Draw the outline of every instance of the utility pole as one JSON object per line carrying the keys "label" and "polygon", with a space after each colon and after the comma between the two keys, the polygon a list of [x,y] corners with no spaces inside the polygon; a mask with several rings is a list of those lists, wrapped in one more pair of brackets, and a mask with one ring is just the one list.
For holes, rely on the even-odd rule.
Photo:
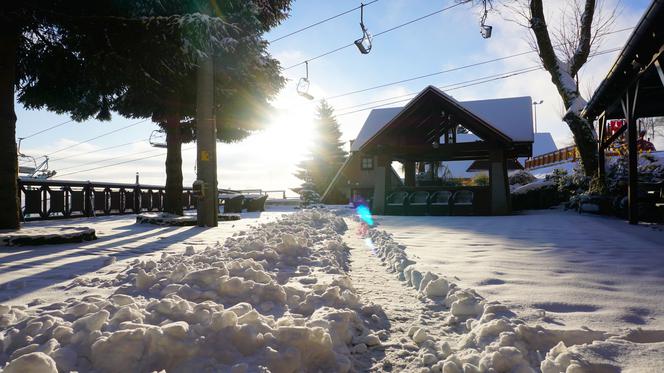
{"label": "utility pole", "polygon": [[198,57],[197,86],[196,119],[197,141],[197,183],[202,184],[202,193],[197,200],[197,226],[216,227],[218,219],[218,198],[216,148],[216,125],[213,107],[214,99],[214,68],[212,55]]}
{"label": "utility pole", "polygon": [[539,100],[541,101],[533,101],[532,106],[533,104],[534,114],[534,132],[537,133],[537,105],[539,105],[543,103],[543,100]]}

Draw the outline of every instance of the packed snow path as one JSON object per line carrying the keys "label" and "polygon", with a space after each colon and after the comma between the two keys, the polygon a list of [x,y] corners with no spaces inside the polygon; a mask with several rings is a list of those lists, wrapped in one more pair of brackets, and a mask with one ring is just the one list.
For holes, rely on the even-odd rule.
{"label": "packed snow path", "polygon": [[664,329],[664,232],[660,226],[631,226],[617,219],[558,210],[530,211],[521,215],[493,217],[409,217],[383,216],[377,217],[378,229],[391,233],[396,241],[406,246],[409,257],[417,261],[422,270],[452,275],[460,285],[473,288],[488,299],[495,300],[507,305],[527,321],[540,323],[557,328],[574,328],[587,327],[615,332],[625,328],[641,327],[645,328]]}

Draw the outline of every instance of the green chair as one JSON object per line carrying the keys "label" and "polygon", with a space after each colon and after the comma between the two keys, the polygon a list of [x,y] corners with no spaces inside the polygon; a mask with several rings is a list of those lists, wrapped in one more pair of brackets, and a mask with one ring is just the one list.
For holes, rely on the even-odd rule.
{"label": "green chair", "polygon": [[403,191],[392,192],[386,199],[385,210],[385,215],[405,215],[408,202],[408,193]]}
{"label": "green chair", "polygon": [[432,194],[429,200],[429,215],[439,216],[450,215],[450,200],[453,194],[449,191],[437,191]]}
{"label": "green chair", "polygon": [[452,199],[452,215],[473,215],[474,213],[473,205],[474,193],[469,190],[459,190],[453,194]]}
{"label": "green chair", "polygon": [[429,193],[425,191],[418,191],[411,193],[408,197],[407,214],[414,216],[420,216],[427,215],[428,207]]}

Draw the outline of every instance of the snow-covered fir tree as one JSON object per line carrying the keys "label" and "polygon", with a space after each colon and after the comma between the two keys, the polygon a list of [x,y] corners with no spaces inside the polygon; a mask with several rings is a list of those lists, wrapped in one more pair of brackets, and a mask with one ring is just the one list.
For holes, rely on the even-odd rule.
{"label": "snow-covered fir tree", "polygon": [[341,132],[337,121],[334,115],[334,109],[323,99],[317,109],[317,117],[313,124],[314,126],[314,133],[309,151],[309,157],[298,165],[299,170],[294,175],[305,182],[301,185],[304,190],[307,185],[321,196],[323,194],[330,183],[341,166],[345,161],[347,153],[343,148],[344,143],[341,140]]}

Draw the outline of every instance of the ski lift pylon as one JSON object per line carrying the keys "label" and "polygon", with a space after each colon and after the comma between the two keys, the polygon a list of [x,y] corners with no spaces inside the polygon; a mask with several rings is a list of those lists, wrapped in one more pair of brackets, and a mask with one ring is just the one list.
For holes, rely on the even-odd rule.
{"label": "ski lift pylon", "polygon": [[310,84],[308,70],[308,61],[305,61],[306,76],[301,78],[300,79],[297,85],[297,93],[301,96],[309,100],[313,100],[314,97],[308,92]]}
{"label": "ski lift pylon", "polygon": [[167,148],[167,144],[164,140],[164,131],[162,130],[153,130],[150,135],[149,140],[150,145],[157,148]]}
{"label": "ski lift pylon", "polygon": [[370,53],[372,46],[372,37],[368,30],[365,26],[363,20],[363,11],[365,4],[361,3],[360,9],[361,11],[361,18],[360,23],[361,29],[363,34],[361,38],[355,41],[354,43],[362,54],[366,54]]}

